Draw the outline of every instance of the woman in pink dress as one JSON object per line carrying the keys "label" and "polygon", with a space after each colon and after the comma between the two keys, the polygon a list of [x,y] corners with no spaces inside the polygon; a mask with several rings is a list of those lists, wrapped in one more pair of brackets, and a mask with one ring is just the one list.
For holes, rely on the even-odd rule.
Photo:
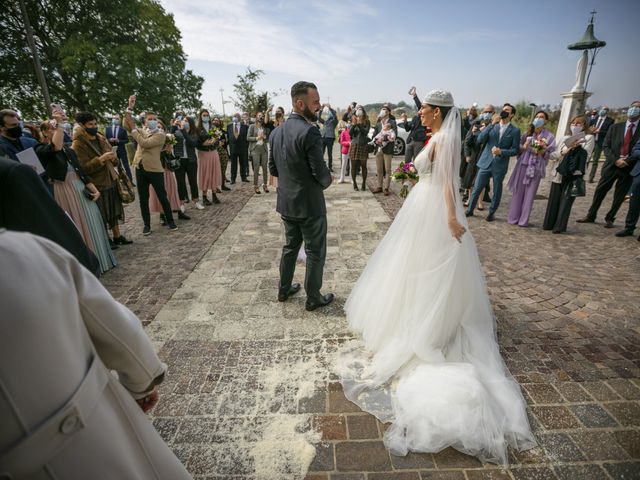
{"label": "woman in pink dress", "polygon": [[[204,205],[211,205],[211,202],[216,203],[221,203],[216,194],[221,187],[222,183],[222,174],[220,160],[217,150],[217,144],[222,136],[215,131],[212,127],[209,111],[203,108],[198,115],[196,128],[198,136],[198,143],[196,152],[198,160],[198,188],[202,193],[201,197]],[[211,192],[211,200],[209,200],[208,192]]]}

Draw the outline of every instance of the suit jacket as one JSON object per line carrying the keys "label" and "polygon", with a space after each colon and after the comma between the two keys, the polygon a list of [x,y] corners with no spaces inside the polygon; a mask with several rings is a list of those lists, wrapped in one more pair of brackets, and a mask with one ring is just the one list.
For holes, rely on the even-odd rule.
{"label": "suit jacket", "polygon": [[[398,125],[402,126],[409,134],[407,138],[407,143],[416,142],[423,143],[426,139],[426,131],[424,126],[422,125],[421,120],[419,113],[414,115],[411,121],[411,123],[407,122],[403,122]],[[421,103],[417,96],[413,97],[416,106],[419,112],[421,108]]]}
{"label": "suit jacket", "polygon": [[230,148],[248,148],[248,143],[247,139],[249,126],[242,123],[240,123],[239,135],[235,139],[234,132],[234,126],[231,122],[227,127],[227,132],[228,144]]}
{"label": "suit jacket", "polygon": [[[597,135],[596,143],[601,149],[602,147],[607,133],[610,127],[614,124],[614,120],[610,117],[605,117],[603,122]],[[594,123],[593,126],[594,126],[598,123]]]}
{"label": "suit jacket", "polygon": [[83,266],[91,271],[95,276],[100,276],[100,266],[97,258],[87,247],[76,226],[65,212],[55,201],[39,177],[31,167],[9,159],[0,158],[0,228],[6,228],[11,230],[27,232],[44,237],[58,244],[72,254]]}
{"label": "suit jacket", "polygon": [[622,168],[616,166],[615,161],[619,158],[624,140],[626,121],[617,123],[611,126],[608,131],[603,146],[603,150],[606,158],[604,168],[615,168],[624,173],[630,173],[639,159],[632,154],[635,145],[640,137],[640,126],[637,127],[630,143],[630,155],[627,159],[627,166]]}
{"label": "suit jacket", "polygon": [[[112,144],[113,146],[117,146],[117,155],[124,163],[127,159],[127,153],[125,145],[129,142],[128,132],[121,126],[118,126],[117,139],[117,144]],[[115,127],[110,126],[105,128],[105,136],[108,141],[114,136]]]}
{"label": "suit jacket", "polygon": [[[509,158],[518,154],[521,134],[519,129],[510,123],[506,128],[501,138],[499,137],[500,129],[500,122],[492,125],[488,125],[483,131],[478,134],[477,139],[478,142],[487,142],[477,163],[478,167],[485,170],[494,169],[507,173]],[[503,150],[498,157],[494,157],[490,150],[495,146]]]}
{"label": "suit jacket", "polygon": [[634,163],[634,164],[629,174],[633,177],[637,177],[636,180],[640,177],[640,142],[636,142],[631,151],[630,158]]}
{"label": "suit jacket", "polygon": [[283,216],[295,218],[305,218],[322,216],[326,215],[326,205],[323,190],[329,187],[332,182],[331,175],[323,158],[323,142],[318,128],[296,113],[292,113],[285,123],[275,129],[270,136],[269,168],[271,175],[278,178],[277,200],[276,211]]}
{"label": "suit jacket", "polygon": [[16,148],[16,146],[7,139],[4,136],[0,135],[0,154],[4,154],[13,160],[18,161],[16,154],[29,148],[34,148],[39,144],[35,139],[23,135],[17,139],[19,144],[21,148]]}
{"label": "suit jacket", "polygon": [[[128,309],[114,300],[106,289],[67,252],[51,241],[30,234],[5,231],[0,234],[0,299],[3,307],[3,320],[0,324],[0,383],[4,386],[0,399],[0,453],[0,471],[9,473],[11,478],[46,478],[103,480],[119,478],[186,480],[192,478],[161,438],[150,421],[134,399],[143,397],[163,378],[166,368],[157,355],[138,318]],[[118,371],[117,379],[109,370]]]}
{"label": "suit jacket", "polygon": [[[247,138],[249,146],[249,153],[253,150],[257,144],[257,128],[255,124],[251,124],[248,128]],[[263,126],[265,139],[263,140],[265,147],[266,147],[270,133],[268,126]]]}

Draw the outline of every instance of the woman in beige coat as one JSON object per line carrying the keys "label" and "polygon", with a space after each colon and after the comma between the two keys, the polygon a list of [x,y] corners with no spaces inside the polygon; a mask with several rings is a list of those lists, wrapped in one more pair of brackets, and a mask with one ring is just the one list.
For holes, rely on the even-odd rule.
{"label": "woman in beige coat", "polygon": [[[191,477],[161,438],[143,412],[157,401],[156,385],[162,381],[166,367],[158,358],[137,317],[128,309],[114,300],[95,277],[62,248],[50,241],[30,234],[0,230],[0,303],[3,307],[0,331],[0,478],[27,479],[172,479],[187,479]],[[118,380],[109,370],[118,372]]]}

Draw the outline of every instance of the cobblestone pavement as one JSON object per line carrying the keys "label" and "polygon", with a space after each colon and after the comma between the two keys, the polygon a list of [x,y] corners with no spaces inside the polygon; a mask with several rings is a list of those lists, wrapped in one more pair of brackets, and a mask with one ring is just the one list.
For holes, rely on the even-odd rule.
{"label": "cobblestone pavement", "polygon": [[[330,307],[309,313],[304,311],[304,294],[280,304],[275,300],[282,229],[274,209],[275,195],[253,195],[250,188],[240,188],[222,197],[224,204],[195,214],[191,224],[175,233],[160,232],[137,242],[118,258],[122,265],[104,277],[106,286],[148,322],[146,329],[170,369],[153,416],[154,425],[197,479],[264,479],[363,480],[398,479],[640,479],[640,303],[635,299],[640,280],[640,243],[633,237],[618,239],[600,225],[571,224],[567,235],[554,235],[539,229],[546,201],[536,200],[530,228],[512,227],[505,222],[509,196],[506,191],[495,222],[487,223],[477,214],[469,223],[477,243],[495,313],[502,355],[523,389],[539,446],[526,452],[513,452],[509,469],[483,464],[450,448],[437,454],[390,455],[381,443],[385,426],[346,400],[331,370],[332,358],[341,343],[350,338],[342,308],[345,298],[402,203],[397,197],[354,191],[349,183],[327,189],[329,233],[324,291],[334,291],[338,299]],[[576,200],[572,219],[585,214],[591,197]],[[304,279],[304,264],[299,264],[295,278]],[[548,190],[546,181],[539,192],[545,196]]]}

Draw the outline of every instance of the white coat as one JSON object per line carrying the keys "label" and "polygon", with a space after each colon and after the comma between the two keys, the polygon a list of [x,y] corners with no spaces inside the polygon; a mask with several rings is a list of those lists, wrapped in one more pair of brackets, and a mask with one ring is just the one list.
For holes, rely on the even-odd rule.
{"label": "white coat", "polygon": [[[97,279],[62,248],[50,241],[30,234],[0,230],[0,479],[105,479],[187,479],[191,477],[161,438],[134,399],[144,396],[163,377],[166,367],[158,358],[137,317],[128,309],[114,300]],[[119,379],[108,370],[116,370]]]}

